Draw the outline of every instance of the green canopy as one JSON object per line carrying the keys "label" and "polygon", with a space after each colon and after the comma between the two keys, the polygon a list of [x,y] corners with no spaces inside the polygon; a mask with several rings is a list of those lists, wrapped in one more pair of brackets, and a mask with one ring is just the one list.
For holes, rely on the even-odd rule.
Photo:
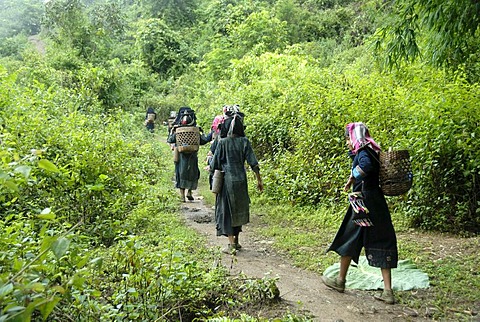
{"label": "green canopy", "polygon": [[[369,266],[366,258],[361,257],[357,266],[353,261],[349,269],[346,279],[346,288],[365,290],[372,290],[383,289],[384,286],[380,268]],[[398,261],[398,267],[392,270],[392,286],[394,290],[403,291],[414,289],[423,289],[429,287],[429,279],[427,274],[417,269],[415,264],[410,259]],[[339,262],[325,269],[324,275],[331,278],[337,278],[339,271]]]}

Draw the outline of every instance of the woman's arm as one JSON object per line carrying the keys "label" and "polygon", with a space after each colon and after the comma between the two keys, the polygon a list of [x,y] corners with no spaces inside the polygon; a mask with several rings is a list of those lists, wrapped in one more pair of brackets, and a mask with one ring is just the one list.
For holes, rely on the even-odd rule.
{"label": "woman's arm", "polygon": [[167,143],[176,143],[176,140],[175,127],[172,127],[172,128],[167,138]]}
{"label": "woman's arm", "polygon": [[254,172],[256,177],[257,183],[257,189],[261,192],[262,192],[264,188],[260,173],[260,169],[258,163],[256,166],[252,167],[252,169]]}
{"label": "woman's arm", "polygon": [[368,174],[374,170],[374,166],[369,153],[365,150],[362,150],[358,152],[358,155],[357,164],[352,170],[352,174],[351,174],[355,179],[360,180],[364,179]]}

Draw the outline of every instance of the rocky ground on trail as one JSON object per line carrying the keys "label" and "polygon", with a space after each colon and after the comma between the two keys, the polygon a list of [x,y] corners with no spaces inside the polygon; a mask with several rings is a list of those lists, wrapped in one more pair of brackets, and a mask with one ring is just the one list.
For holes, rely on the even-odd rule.
{"label": "rocky ground on trail", "polygon": [[[269,242],[250,233],[247,225],[240,236],[242,248],[234,258],[226,253],[223,257],[224,265],[228,268],[232,276],[236,276],[242,272],[251,278],[263,278],[267,274],[272,277],[278,277],[277,285],[280,291],[281,303],[277,308],[279,313],[278,318],[286,311],[311,316],[313,321],[339,321],[349,322],[358,321],[380,322],[391,321],[430,321],[417,312],[401,305],[388,305],[374,299],[371,294],[367,292],[347,289],[344,294],[339,293],[324,286],[318,274],[301,269],[290,264],[288,260],[274,251]],[[214,210],[204,204],[202,196],[194,195],[194,201],[183,203],[181,211],[185,218],[187,224],[195,229],[205,237],[210,247],[225,247],[228,240],[224,237],[217,237],[215,233]]]}

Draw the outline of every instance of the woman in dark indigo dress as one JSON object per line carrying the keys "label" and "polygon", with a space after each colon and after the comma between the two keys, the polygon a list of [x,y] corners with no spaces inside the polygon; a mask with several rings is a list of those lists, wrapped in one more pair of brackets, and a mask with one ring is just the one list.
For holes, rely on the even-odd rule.
{"label": "woman in dark indigo dress", "polygon": [[228,236],[229,245],[222,252],[234,254],[241,248],[238,240],[239,234],[242,230],[242,225],[249,223],[249,205],[250,201],[248,193],[247,178],[245,166],[245,161],[249,164],[256,176],[258,190],[263,191],[263,184],[261,179],[259,165],[249,140],[245,137],[243,121],[243,114],[236,110],[225,112],[225,119],[221,129],[220,135],[221,139],[217,143],[214,155],[211,164],[211,171],[220,170],[224,172],[224,181],[221,192],[216,196],[215,213],[217,236]]}
{"label": "woman in dark indigo dress", "polygon": [[[180,196],[182,201],[185,202],[185,198],[191,201],[195,199],[194,198],[191,191],[197,189],[200,172],[198,165],[198,152],[192,152],[188,153],[182,151],[179,155],[178,159],[175,163],[175,170],[176,186],[179,190]],[[182,107],[179,111],[170,134],[166,141],[169,143],[176,143],[176,136],[175,131],[178,127],[189,126],[196,126],[196,117],[194,111],[188,107]],[[203,133],[200,133],[200,145],[208,144],[208,141]],[[188,192],[185,194],[185,189]]]}
{"label": "woman in dark indigo dress", "polygon": [[335,280],[322,275],[322,280],[327,286],[340,292],[344,292],[347,272],[352,259],[357,264],[362,247],[365,251],[369,266],[380,267],[384,283],[384,289],[381,295],[374,297],[389,304],[395,303],[391,282],[391,269],[397,267],[398,257],[396,236],[387,204],[383,193],[379,185],[379,163],[378,154],[381,148],[370,136],[367,128],[362,122],[348,124],[346,128],[346,138],[353,161],[351,174],[344,188],[347,192],[353,184],[353,192],[362,192],[364,204],[369,211],[368,218],[373,225],[368,227],[356,225],[352,220],[355,214],[351,205],[331,245],[327,251],[334,251],[340,255],[340,270],[339,275]]}
{"label": "woman in dark indigo dress", "polygon": [[145,117],[145,125],[148,131],[153,132],[154,130],[155,122],[157,115],[152,107],[149,107],[147,110]]}

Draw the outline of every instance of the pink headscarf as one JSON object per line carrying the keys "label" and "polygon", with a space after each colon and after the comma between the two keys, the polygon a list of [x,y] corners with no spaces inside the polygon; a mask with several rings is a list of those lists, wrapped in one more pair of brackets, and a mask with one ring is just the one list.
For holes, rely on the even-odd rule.
{"label": "pink headscarf", "polygon": [[353,146],[353,154],[357,153],[359,149],[365,146],[368,146],[377,152],[380,152],[381,150],[380,146],[370,137],[369,131],[365,124],[361,122],[351,123],[347,124],[346,129],[346,134],[348,134]]}
{"label": "pink headscarf", "polygon": [[222,115],[217,115],[214,119],[212,123],[211,128],[214,132],[218,134],[220,130],[218,126],[224,122],[224,116]]}

